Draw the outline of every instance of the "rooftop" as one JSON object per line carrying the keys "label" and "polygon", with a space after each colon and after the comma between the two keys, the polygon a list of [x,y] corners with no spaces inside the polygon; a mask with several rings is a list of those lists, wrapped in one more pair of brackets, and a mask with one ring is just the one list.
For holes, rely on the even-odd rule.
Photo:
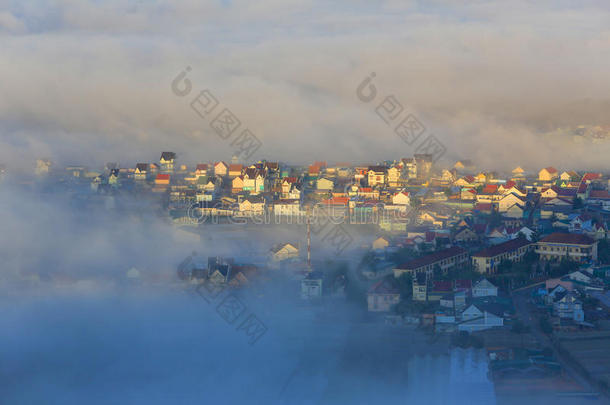
{"label": "rooftop", "polygon": [[571,244],[584,245],[591,245],[595,242],[593,239],[585,235],[580,234],[560,233],[553,233],[540,240],[540,242],[553,243]]}
{"label": "rooftop", "polygon": [[473,254],[473,257],[494,257],[507,252],[513,251],[522,247],[528,245],[532,243],[525,238],[518,238],[502,243],[498,244],[485,249]]}
{"label": "rooftop", "polygon": [[415,269],[435,263],[442,260],[462,254],[466,253],[466,250],[456,246],[450,248],[424,256],[411,260],[397,267],[400,269]]}

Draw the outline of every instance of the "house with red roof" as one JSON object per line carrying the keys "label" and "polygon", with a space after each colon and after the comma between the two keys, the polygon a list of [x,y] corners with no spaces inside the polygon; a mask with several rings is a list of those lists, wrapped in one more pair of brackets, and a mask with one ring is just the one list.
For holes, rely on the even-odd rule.
{"label": "house with red roof", "polygon": [[490,214],[494,211],[492,203],[488,203],[478,202],[480,203],[476,203],[473,210],[480,213]]}
{"label": "house with red roof", "polygon": [[170,183],[170,175],[168,174],[157,174],[156,178],[155,179],[155,184],[158,185],[169,185]]}
{"label": "house with red roof", "polygon": [[471,201],[476,199],[477,191],[473,188],[462,188],[460,192],[460,197],[462,200]]}
{"label": "house with red roof", "polygon": [[536,253],[538,253],[541,260],[550,261],[558,261],[564,258],[579,262],[597,261],[597,241],[586,235],[582,234],[561,233],[557,232],[549,235],[537,242],[536,247]]}
{"label": "house with red roof", "polygon": [[321,203],[322,205],[331,206],[340,206],[347,207],[349,203],[349,197],[332,197],[334,198],[327,199],[322,201]]}
{"label": "house with red roof", "polygon": [[453,182],[453,185],[459,187],[474,187],[476,182],[474,177],[470,175],[468,175],[460,178]]}
{"label": "house with red roof", "polygon": [[234,178],[239,176],[242,174],[243,166],[242,164],[230,164],[228,169],[228,173],[229,177]]}
{"label": "house with red roof", "polygon": [[525,238],[516,238],[503,243],[497,244],[482,250],[472,255],[472,263],[477,271],[484,274],[495,273],[499,264],[504,260],[512,262],[517,262],[521,261],[524,255],[535,247],[535,245]]}
{"label": "house with red roof", "polygon": [[281,187],[282,191],[282,194],[286,194],[290,192],[290,191],[293,186],[294,185],[298,183],[298,179],[295,177],[286,177],[282,179]]}
{"label": "house with red roof", "polygon": [[197,178],[202,176],[206,176],[208,173],[208,164],[197,164],[196,166],[195,175]]}
{"label": "house with red roof", "polygon": [[410,203],[410,193],[404,190],[397,193],[392,196],[392,204],[397,205],[409,205]]}
{"label": "house with red roof", "polygon": [[310,165],[308,168],[308,175],[311,177],[316,177],[320,175],[321,169],[319,166],[314,165]]}
{"label": "house with red roof", "polygon": [[217,176],[226,176],[228,171],[228,166],[225,162],[221,161],[220,162],[216,162],[214,165],[214,174]]}
{"label": "house with red roof", "polygon": [[544,181],[549,182],[554,180],[558,178],[559,174],[557,169],[553,167],[548,167],[544,168],[539,171],[538,178],[540,181]]}
{"label": "house with red roof", "polygon": [[450,248],[446,249],[413,259],[396,267],[393,271],[396,278],[400,277],[403,273],[408,273],[412,275],[416,274],[420,272],[425,272],[431,277],[435,268],[440,268],[441,271],[445,273],[452,269],[462,266],[468,263],[468,251],[459,247],[455,246]]}
{"label": "house with red roof", "polygon": [[367,297],[368,311],[373,312],[389,312],[400,300],[400,291],[395,280],[391,277],[385,277],[372,285],[367,292]]}

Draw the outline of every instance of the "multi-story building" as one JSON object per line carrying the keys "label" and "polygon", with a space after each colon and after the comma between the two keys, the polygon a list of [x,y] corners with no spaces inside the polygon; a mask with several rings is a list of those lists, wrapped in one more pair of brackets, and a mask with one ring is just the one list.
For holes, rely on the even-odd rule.
{"label": "multi-story building", "polygon": [[174,167],[176,155],[174,152],[162,152],[160,159],[160,164],[161,170],[165,173],[170,173],[174,171]]}
{"label": "multi-story building", "polygon": [[385,182],[385,180],[387,169],[385,166],[369,166],[367,174],[368,178],[368,186],[373,187],[376,185],[383,185]]}
{"label": "multi-story building", "polygon": [[417,173],[417,180],[424,180],[429,177],[432,165],[432,160],[433,156],[430,154],[415,154],[414,159],[416,163]]}
{"label": "multi-story building", "polygon": [[423,272],[430,276],[433,274],[434,269],[438,267],[444,273],[445,273],[452,269],[460,267],[468,263],[468,254],[466,250],[456,246],[411,260],[393,269],[394,275],[397,278],[406,273],[410,274],[414,276],[418,273]]}
{"label": "multi-story building", "polygon": [[412,287],[412,299],[415,301],[427,301],[427,278],[426,273],[419,273],[413,278]]}
{"label": "multi-story building", "polygon": [[535,245],[525,238],[517,238],[506,242],[495,245],[480,251],[472,255],[472,264],[479,273],[495,273],[499,264],[504,260],[507,260],[513,262],[519,262],[527,252],[533,249]]}
{"label": "multi-story building", "polygon": [[563,258],[579,262],[597,261],[597,242],[588,236],[581,234],[557,233],[553,233],[538,241],[536,245],[536,253],[538,253],[541,260],[550,261],[557,261]]}

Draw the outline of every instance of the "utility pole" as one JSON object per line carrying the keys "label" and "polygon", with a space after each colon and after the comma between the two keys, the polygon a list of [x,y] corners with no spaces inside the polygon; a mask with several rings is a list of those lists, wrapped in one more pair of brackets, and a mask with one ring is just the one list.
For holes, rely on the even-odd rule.
{"label": "utility pole", "polygon": [[307,219],[307,267],[309,272],[311,272],[311,245],[310,224],[310,217],[308,214]]}

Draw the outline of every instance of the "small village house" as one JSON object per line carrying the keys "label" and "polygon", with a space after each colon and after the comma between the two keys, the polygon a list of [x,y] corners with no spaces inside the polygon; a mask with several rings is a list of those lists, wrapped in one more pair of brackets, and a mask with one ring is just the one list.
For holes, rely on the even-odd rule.
{"label": "small village house", "polygon": [[367,293],[367,297],[368,311],[373,312],[389,312],[400,300],[400,292],[392,277],[386,277],[373,284],[369,289]]}

